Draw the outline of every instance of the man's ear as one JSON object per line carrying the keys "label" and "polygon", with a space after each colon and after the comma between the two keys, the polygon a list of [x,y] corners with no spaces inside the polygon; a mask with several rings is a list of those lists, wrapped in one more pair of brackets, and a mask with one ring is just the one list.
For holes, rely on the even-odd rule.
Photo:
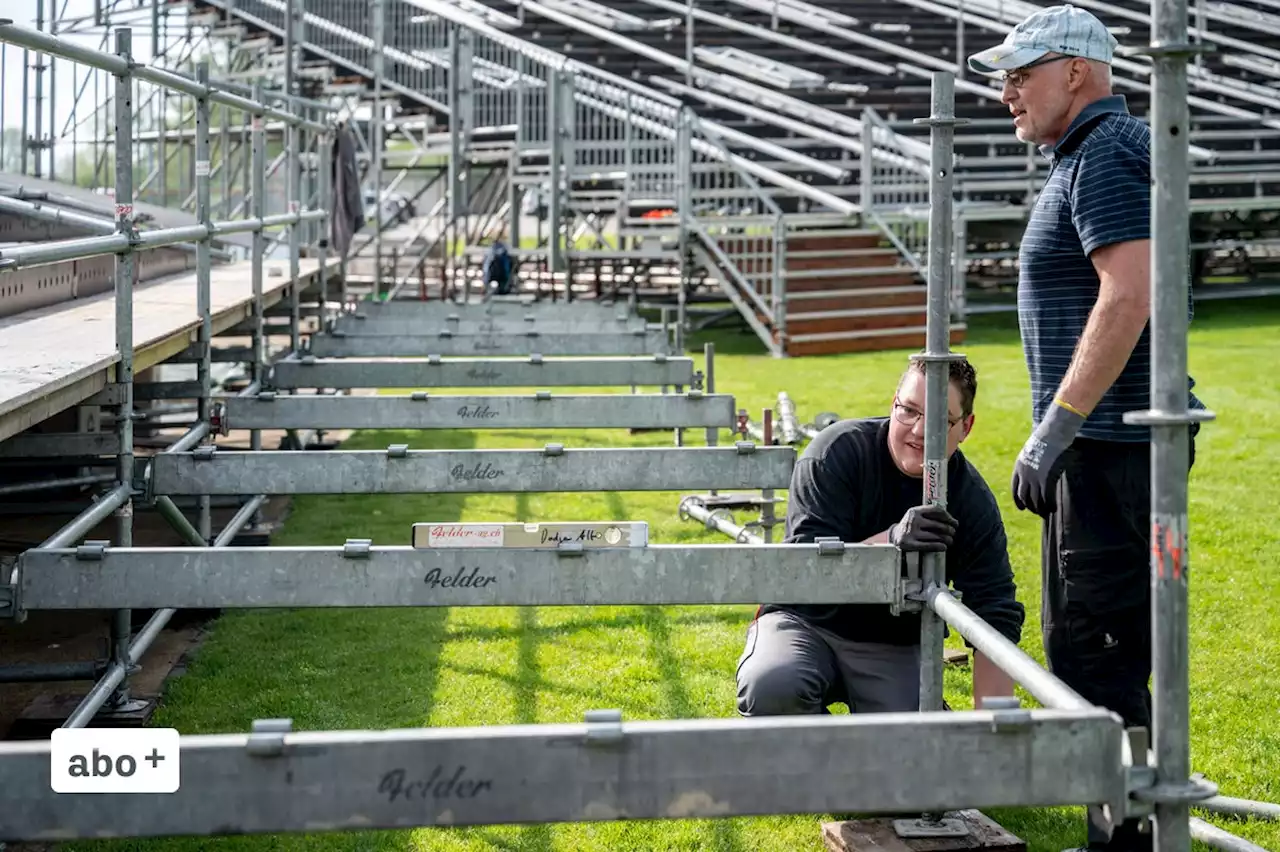
{"label": "man's ear", "polygon": [[976,418],[976,414],[970,414],[962,420],[961,424],[962,426],[959,442],[963,443],[963,441],[967,439],[973,427]]}

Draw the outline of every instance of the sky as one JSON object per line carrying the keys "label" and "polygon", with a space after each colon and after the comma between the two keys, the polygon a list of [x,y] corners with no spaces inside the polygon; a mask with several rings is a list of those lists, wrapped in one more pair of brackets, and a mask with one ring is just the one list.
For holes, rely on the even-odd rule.
{"label": "sky", "polygon": [[[22,105],[23,49],[12,45],[4,45],[0,50],[3,60],[3,111],[0,115],[0,123],[6,129],[19,129],[21,125]],[[54,78],[55,127],[61,132],[70,115],[78,85],[72,78],[72,63],[58,58]],[[10,18],[18,25],[34,29],[37,10],[37,0],[0,0],[0,17]],[[53,17],[52,10],[56,1],[61,19],[93,15],[94,0],[44,0],[46,22]],[[132,16],[144,26],[134,26],[133,46],[136,60],[148,63],[152,57],[149,18]],[[86,47],[101,49],[102,28],[85,34],[75,33],[60,37]],[[123,0],[126,7],[142,6],[149,9],[148,0]],[[93,89],[91,83],[82,99],[81,110],[92,101]],[[79,138],[83,141],[92,130],[91,125],[80,129]],[[27,96],[34,111],[34,85],[30,86]],[[44,76],[45,95],[49,93],[49,75],[47,71]],[[46,100],[44,130],[48,134],[48,105]],[[84,66],[80,67],[79,84],[85,79]],[[99,84],[99,92],[103,94],[106,77]],[[28,53],[30,60],[34,62],[36,54]],[[13,156],[6,151],[6,158]]]}

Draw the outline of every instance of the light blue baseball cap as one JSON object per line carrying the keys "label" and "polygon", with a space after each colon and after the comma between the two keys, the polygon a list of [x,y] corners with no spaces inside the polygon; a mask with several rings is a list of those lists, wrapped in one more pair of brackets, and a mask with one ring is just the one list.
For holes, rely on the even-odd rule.
{"label": "light blue baseball cap", "polygon": [[1086,10],[1068,4],[1043,8],[1030,15],[1011,30],[1001,44],[971,55],[968,59],[968,66],[977,73],[988,74],[1021,68],[1051,53],[1076,56],[1111,64],[1118,42],[1098,18]]}

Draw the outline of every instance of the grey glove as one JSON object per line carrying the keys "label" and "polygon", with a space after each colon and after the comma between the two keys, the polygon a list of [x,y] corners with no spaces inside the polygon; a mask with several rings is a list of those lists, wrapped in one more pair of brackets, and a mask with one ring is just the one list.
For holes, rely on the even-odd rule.
{"label": "grey glove", "polygon": [[1012,491],[1015,504],[1019,510],[1030,509],[1033,513],[1045,517],[1056,510],[1055,486],[1061,471],[1061,455],[1074,440],[1085,421],[1084,417],[1055,402],[1051,404],[1044,418],[1028,439],[1017,458],[1012,479]]}
{"label": "grey glove", "polygon": [[958,523],[943,507],[932,505],[920,505],[908,510],[899,523],[889,529],[889,542],[903,551],[912,552],[944,552],[952,543]]}

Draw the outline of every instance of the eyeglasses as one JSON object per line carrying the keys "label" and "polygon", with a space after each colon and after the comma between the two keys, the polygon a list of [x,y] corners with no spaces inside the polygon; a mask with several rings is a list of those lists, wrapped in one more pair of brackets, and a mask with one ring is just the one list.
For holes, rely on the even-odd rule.
{"label": "eyeglasses", "polygon": [[1009,84],[1018,89],[1023,88],[1028,81],[1031,69],[1057,61],[1078,58],[1070,55],[1059,55],[1040,59],[1019,68],[1005,73],[1001,79],[1003,84]]}
{"label": "eyeglasses", "polygon": [[[906,426],[913,427],[924,416],[924,412],[903,403],[895,398],[893,405],[894,418],[900,423]],[[957,418],[948,417],[948,428],[952,428],[957,424],[965,419],[964,415]]]}

